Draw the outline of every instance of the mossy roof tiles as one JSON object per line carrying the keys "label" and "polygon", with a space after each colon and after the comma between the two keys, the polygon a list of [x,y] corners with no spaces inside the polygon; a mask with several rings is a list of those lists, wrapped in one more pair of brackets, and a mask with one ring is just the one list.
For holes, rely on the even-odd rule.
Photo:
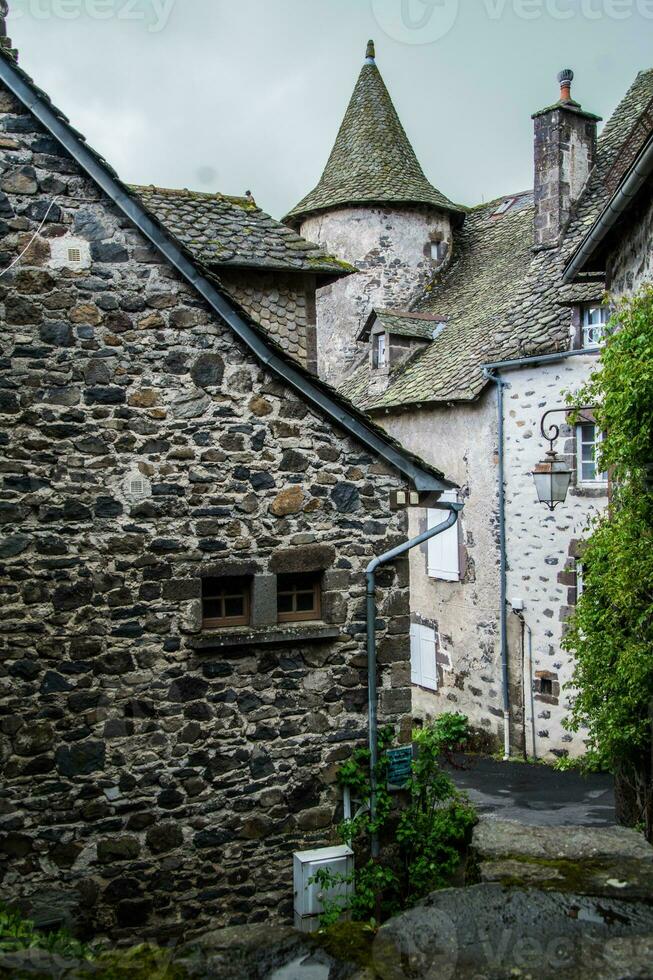
{"label": "mossy roof tiles", "polygon": [[283,220],[296,226],[308,215],[339,206],[371,204],[401,204],[424,205],[458,214],[463,210],[449,200],[427,180],[402,125],[376,63],[369,57],[361,71],[329,158],[318,185],[289,212]]}
{"label": "mossy roof tiles", "polygon": [[258,207],[251,196],[238,197],[149,186],[132,186],[132,191],[137,194],[150,211],[201,261],[207,265],[257,268],[278,271],[290,270],[305,271],[332,278],[355,271],[352,266],[328,254],[319,246],[302,238],[289,228],[274,219]]}
{"label": "mossy roof tiles", "polygon": [[476,399],[487,383],[482,371],[485,363],[565,350],[570,345],[570,315],[565,303],[586,299],[595,300],[604,291],[601,283],[581,283],[573,290],[561,287],[561,277],[565,264],[607,201],[606,177],[634,125],[653,95],[653,70],[640,73],[599,137],[596,163],[572,217],[560,247],[533,252],[533,225],[534,209],[532,192],[517,195],[514,203],[504,214],[497,214],[498,201],[469,210],[464,227],[456,233],[451,261],[414,305],[414,311],[434,311],[446,319],[446,325],[434,340],[391,375],[387,389],[370,395],[367,358],[342,386],[342,392],[370,412],[432,402],[468,401]]}

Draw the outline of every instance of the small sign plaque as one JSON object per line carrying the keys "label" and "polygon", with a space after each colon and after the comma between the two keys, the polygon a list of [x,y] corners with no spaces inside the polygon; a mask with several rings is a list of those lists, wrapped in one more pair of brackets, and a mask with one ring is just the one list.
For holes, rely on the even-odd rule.
{"label": "small sign plaque", "polygon": [[404,789],[408,784],[411,778],[412,772],[413,750],[411,745],[387,750],[386,754],[388,766],[387,773],[387,787],[389,791],[394,791]]}

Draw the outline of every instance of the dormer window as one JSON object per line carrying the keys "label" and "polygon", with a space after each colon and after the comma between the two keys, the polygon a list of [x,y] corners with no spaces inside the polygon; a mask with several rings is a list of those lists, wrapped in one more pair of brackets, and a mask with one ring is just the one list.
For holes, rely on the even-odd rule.
{"label": "dormer window", "polygon": [[605,341],[605,328],[608,322],[610,315],[610,309],[604,305],[585,305],[582,310],[582,344],[584,348],[590,348],[599,346]]}
{"label": "dormer window", "polygon": [[385,332],[372,335],[372,362],[374,370],[384,367],[387,362],[387,345]]}

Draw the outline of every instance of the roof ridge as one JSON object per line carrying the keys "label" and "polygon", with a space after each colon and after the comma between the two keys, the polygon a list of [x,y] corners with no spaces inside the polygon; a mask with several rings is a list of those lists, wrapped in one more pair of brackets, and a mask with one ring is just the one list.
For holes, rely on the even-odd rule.
{"label": "roof ridge", "polygon": [[151,184],[133,184],[129,183],[127,186],[138,193],[142,193],[150,191],[166,195],[172,195],[187,196],[190,198],[200,197],[218,201],[223,200],[236,204],[242,203],[254,209],[261,210],[258,204],[251,198],[244,195],[230,195],[219,192],[196,191],[188,188],[172,188]]}

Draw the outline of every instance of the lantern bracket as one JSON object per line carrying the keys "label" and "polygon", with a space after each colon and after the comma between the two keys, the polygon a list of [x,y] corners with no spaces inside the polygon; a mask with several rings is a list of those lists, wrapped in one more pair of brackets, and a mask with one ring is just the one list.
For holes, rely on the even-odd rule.
{"label": "lantern bracket", "polygon": [[553,443],[560,437],[560,425],[552,422],[545,424],[547,417],[553,414],[560,413],[564,413],[568,414],[574,412],[593,411],[596,406],[572,406],[551,409],[545,412],[542,417],[540,423],[541,433],[544,440],[550,442],[548,453],[554,453]]}

